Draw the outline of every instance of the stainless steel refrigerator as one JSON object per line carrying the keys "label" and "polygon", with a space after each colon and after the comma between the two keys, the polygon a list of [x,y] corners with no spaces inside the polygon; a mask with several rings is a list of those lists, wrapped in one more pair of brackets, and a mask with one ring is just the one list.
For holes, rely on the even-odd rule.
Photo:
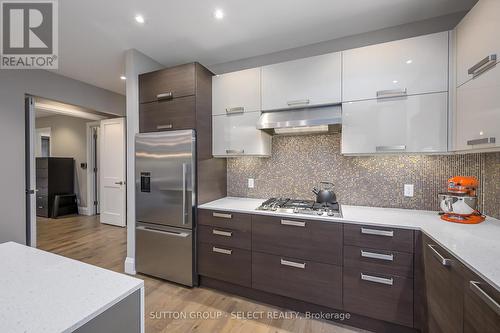
{"label": "stainless steel refrigerator", "polygon": [[192,287],[195,283],[193,216],[195,211],[196,197],[196,134],[194,130],[136,134],[136,149],[136,271]]}

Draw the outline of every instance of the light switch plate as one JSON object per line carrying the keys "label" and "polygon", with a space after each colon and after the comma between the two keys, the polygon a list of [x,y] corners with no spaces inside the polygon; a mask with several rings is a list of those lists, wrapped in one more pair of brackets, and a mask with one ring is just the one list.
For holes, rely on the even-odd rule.
{"label": "light switch plate", "polygon": [[414,185],[412,184],[405,184],[404,187],[404,196],[407,197],[413,197],[414,195]]}
{"label": "light switch plate", "polygon": [[255,187],[255,183],[253,178],[248,178],[248,188],[253,188]]}

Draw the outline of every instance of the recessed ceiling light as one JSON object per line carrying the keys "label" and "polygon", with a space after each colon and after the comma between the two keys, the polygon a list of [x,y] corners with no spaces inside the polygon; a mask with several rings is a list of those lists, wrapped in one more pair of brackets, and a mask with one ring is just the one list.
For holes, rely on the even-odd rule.
{"label": "recessed ceiling light", "polygon": [[126,77],[123,75],[121,75],[120,78],[122,80],[126,80]]}
{"label": "recessed ceiling light", "polygon": [[135,18],[136,22],[142,24],[146,21],[145,20],[143,16],[141,15],[136,15]]}
{"label": "recessed ceiling light", "polygon": [[393,83],[396,84],[398,83],[398,80],[393,80]]}
{"label": "recessed ceiling light", "polygon": [[410,59],[406,61],[407,64],[411,64],[413,61],[414,60]]}
{"label": "recessed ceiling light", "polygon": [[216,9],[214,12],[214,17],[219,20],[223,19],[225,15],[222,9]]}

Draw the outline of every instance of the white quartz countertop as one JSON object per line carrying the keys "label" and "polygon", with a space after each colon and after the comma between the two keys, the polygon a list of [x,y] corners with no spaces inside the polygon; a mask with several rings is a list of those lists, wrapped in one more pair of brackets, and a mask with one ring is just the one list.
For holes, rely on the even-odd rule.
{"label": "white quartz countertop", "polygon": [[126,275],[114,272],[33,248],[11,242],[0,244],[0,332],[18,333],[45,332],[49,333],[72,332],[144,286],[143,281]]}
{"label": "white quartz countertop", "polygon": [[438,212],[415,210],[353,206],[345,205],[341,206],[343,217],[339,218],[307,215],[301,214],[291,214],[255,210],[265,199],[226,197],[200,206],[197,208],[224,211],[300,218],[334,222],[353,223],[420,230],[457,257],[461,262],[495,287],[500,291],[500,220],[488,217],[482,224],[471,225],[452,223],[441,220]]}

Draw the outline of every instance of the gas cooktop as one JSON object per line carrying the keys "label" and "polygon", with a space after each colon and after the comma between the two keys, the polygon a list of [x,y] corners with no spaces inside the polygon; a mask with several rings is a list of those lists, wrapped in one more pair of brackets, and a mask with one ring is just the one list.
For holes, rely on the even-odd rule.
{"label": "gas cooktop", "polygon": [[317,203],[312,200],[301,200],[285,198],[271,198],[264,202],[257,210],[268,211],[272,211],[286,213],[304,214],[311,215],[335,217],[342,217],[340,204],[336,203]]}

